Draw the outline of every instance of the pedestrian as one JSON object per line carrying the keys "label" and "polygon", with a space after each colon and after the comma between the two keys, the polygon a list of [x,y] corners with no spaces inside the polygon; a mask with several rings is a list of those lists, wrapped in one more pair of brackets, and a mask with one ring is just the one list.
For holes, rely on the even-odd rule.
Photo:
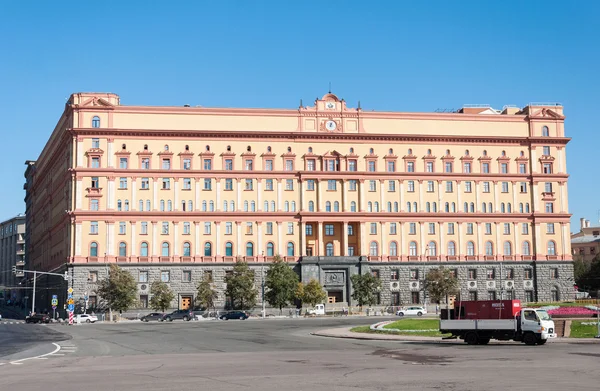
{"label": "pedestrian", "polygon": [[439,306],[440,305],[436,304],[436,316],[439,312]]}

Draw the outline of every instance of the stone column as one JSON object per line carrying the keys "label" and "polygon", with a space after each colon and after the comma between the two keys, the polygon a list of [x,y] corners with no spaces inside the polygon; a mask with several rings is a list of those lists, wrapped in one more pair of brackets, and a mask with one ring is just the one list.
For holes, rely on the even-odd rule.
{"label": "stone column", "polygon": [[324,250],[324,235],[323,228],[324,230],[324,225],[322,222],[318,222],[316,228],[317,226],[318,234],[318,256],[323,256],[325,255]]}
{"label": "stone column", "polygon": [[105,251],[107,255],[112,256],[110,255],[114,255],[113,249],[114,235],[114,222],[110,221],[105,221],[106,231],[106,247]]}
{"label": "stone column", "polygon": [[[419,185],[419,201],[418,210],[421,214],[424,210],[423,191],[423,181],[421,180],[418,181]],[[415,212],[417,212],[416,209]]]}
{"label": "stone column", "polygon": [[77,158],[77,167],[83,167],[84,165],[84,153],[85,153],[83,145],[83,137],[74,137],[74,140],[76,144],[77,155],[76,160]]}
{"label": "stone column", "polygon": [[482,209],[481,210],[480,197],[480,190],[479,181],[475,181],[475,193],[476,199],[475,204],[475,209],[477,213],[481,213]]}
{"label": "stone column", "polygon": [[179,197],[179,178],[174,178],[173,183],[174,181],[174,206],[173,210],[176,211],[183,210],[180,207],[179,202],[180,204]]}
{"label": "stone column", "polygon": [[498,181],[493,181],[494,191],[494,204],[493,202],[494,208],[494,213],[499,213],[500,209],[499,204],[499,185]]}
{"label": "stone column", "polygon": [[278,236],[278,246],[277,251],[280,252],[283,247],[283,239],[282,228],[283,222],[279,221],[277,222]]}
{"label": "stone column", "polygon": [[135,256],[136,254],[136,246],[137,248],[136,239],[136,221],[130,221],[131,236],[130,251],[130,256]]}
{"label": "stone column", "polygon": [[260,212],[263,210],[262,199],[262,179],[258,178],[257,181],[257,208],[256,210]]}
{"label": "stone column", "polygon": [[405,212],[404,191],[404,182],[403,180],[399,180],[399,200],[400,204],[399,207],[399,212]]}
{"label": "stone column", "polygon": [[112,138],[108,138],[107,141],[107,167],[110,168],[114,168],[114,158],[113,149],[114,139]]}
{"label": "stone column", "polygon": [[116,207],[114,205],[115,203],[115,185],[114,180],[115,182],[115,178],[114,176],[110,176],[109,178],[108,176],[108,181],[107,202],[107,208],[108,210],[112,210]]}
{"label": "stone column", "polygon": [[532,192],[533,190],[533,201],[531,209],[532,214],[533,213],[541,211],[539,210],[543,211],[545,209],[539,205],[538,185],[539,184],[534,182]]}
{"label": "stone column", "polygon": [[242,229],[240,220],[235,222],[236,226],[237,235],[236,242],[236,249],[238,256],[243,256],[242,247]]}
{"label": "stone column", "polygon": [[201,255],[200,248],[200,222],[198,221],[194,221],[194,225],[195,235],[194,242],[195,256],[199,256]]}
{"label": "stone column", "polygon": [[349,225],[347,221],[343,221],[343,232],[342,236],[343,240],[343,251],[342,256],[348,256],[349,254],[349,247],[348,242],[349,238],[348,233],[348,225]]}
{"label": "stone column", "polygon": [[[257,226],[257,245],[258,249],[257,254],[261,254],[264,250],[263,243],[262,238],[263,240],[262,231],[262,223],[259,221],[256,222]],[[264,258],[263,261],[264,263]]]}
{"label": "stone column", "polygon": [[481,223],[477,222],[479,223],[476,223],[477,227],[477,241],[478,245],[477,254],[479,258],[483,255],[485,254],[485,250],[483,247],[483,241]]}
{"label": "stone column", "polygon": [[195,205],[194,209],[197,211],[200,210],[200,196],[201,190],[200,185],[200,181],[198,178],[194,178],[195,186]]}
{"label": "stone column", "polygon": [[179,222],[175,221],[173,221],[173,231],[174,235],[173,244],[173,255],[176,257],[180,256],[179,255]]}
{"label": "stone column", "polygon": [[241,182],[241,178],[237,178],[237,198],[236,203],[237,203],[236,207],[237,211],[242,211],[243,207],[242,209],[241,193],[242,189]]}
{"label": "stone column", "polygon": [[347,212],[349,211],[348,196],[348,180],[346,179],[342,179],[342,190],[343,194],[342,209],[343,212]]}
{"label": "stone column", "polygon": [[[461,181],[456,181],[457,200],[457,206],[456,211],[458,212],[463,206],[461,200],[462,199],[461,194]],[[463,212],[468,212],[468,209],[465,211]]]}
{"label": "stone column", "polygon": [[360,236],[361,242],[360,240],[361,245],[360,254],[362,256],[368,255],[368,251],[366,241],[366,229],[365,224],[364,222],[360,222],[360,232],[361,238]]}
{"label": "stone column", "polygon": [[151,221],[152,227],[152,241],[151,256],[154,260],[158,255],[157,251],[158,243],[158,242],[157,221]]}
{"label": "stone column", "polygon": [[359,179],[359,183],[360,201],[359,210],[360,212],[364,212],[365,210],[365,183],[364,185],[365,180],[363,179]]}
{"label": "stone column", "polygon": [[383,257],[387,255],[387,250],[386,252],[387,247],[386,238],[386,231],[385,233],[386,226],[386,222],[382,222],[378,225],[380,225],[380,229],[381,231],[380,235],[381,239],[380,248],[380,255]]}
{"label": "stone column", "polygon": [[463,243],[462,236],[462,222],[458,222],[457,225],[457,247],[456,255],[460,261],[461,260],[464,259]]}
{"label": "stone column", "polygon": [[560,208],[560,213],[566,213],[566,209],[565,194],[565,184],[564,182],[560,182],[559,185],[559,196],[560,200],[559,204]]}
{"label": "stone column", "polygon": [[439,180],[437,181],[438,187],[438,212],[446,211],[445,210],[443,204],[443,184],[441,180]]}
{"label": "stone column", "polygon": [[496,259],[498,260],[502,260],[503,254],[503,242],[501,238],[501,229],[503,232],[503,224],[499,223],[495,223],[496,235]]}
{"label": "stone column", "polygon": [[220,260],[222,259],[221,252],[221,237],[220,226],[221,222],[219,221],[215,221],[215,249],[214,253],[215,255],[215,259]]}
{"label": "stone column", "polygon": [[514,222],[513,226],[514,232],[514,250],[515,260],[518,260],[521,248],[519,234],[519,223],[515,222]]}
{"label": "stone column", "polygon": [[322,188],[324,181],[325,180],[319,179],[316,180],[317,190],[317,211],[319,212],[323,212],[324,210],[323,200],[324,196],[324,192]]}
{"label": "stone column", "polygon": [[443,257],[444,256],[446,247],[444,239],[444,233],[445,223],[440,221],[439,226],[439,247],[438,254],[440,258],[441,261]]}
{"label": "stone column", "polygon": [[216,203],[215,210],[217,211],[221,211],[223,210],[222,206],[221,197],[221,178],[215,178],[216,186],[215,184],[216,190]]}
{"label": "stone column", "polygon": [[306,256],[306,249],[307,245],[306,240],[306,222],[301,222],[301,244],[300,255],[302,256]]}
{"label": "stone column", "polygon": [[152,179],[153,197],[153,209],[154,211],[158,210],[158,179],[157,177],[153,177]]}
{"label": "stone column", "polygon": [[380,199],[381,207],[380,211],[383,212],[386,210],[385,199],[385,180],[381,179],[380,182]]}
{"label": "stone column", "polygon": [[425,239],[425,232],[424,228],[426,223],[420,222],[417,224],[419,225],[420,239],[420,248],[422,252],[423,255],[426,255],[426,251],[425,250],[427,247],[427,243]]}
{"label": "stone column", "polygon": [[132,199],[130,205],[132,211],[137,211],[138,207],[139,200],[137,200],[137,190],[136,177],[133,177],[131,183],[132,195]]}

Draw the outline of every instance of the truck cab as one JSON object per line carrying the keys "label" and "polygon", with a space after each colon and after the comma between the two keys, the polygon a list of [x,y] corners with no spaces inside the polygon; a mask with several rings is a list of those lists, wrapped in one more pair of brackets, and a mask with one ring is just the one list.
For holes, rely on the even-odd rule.
{"label": "truck cab", "polygon": [[548,339],[556,338],[555,327],[553,320],[545,310],[529,308],[523,308],[520,312],[519,316],[517,316],[517,320],[519,323],[517,327],[523,335],[527,333],[532,333],[539,337],[537,338],[544,341]]}
{"label": "truck cab", "polygon": [[308,315],[325,315],[325,305],[323,304],[317,304],[313,309],[309,309],[307,312]]}

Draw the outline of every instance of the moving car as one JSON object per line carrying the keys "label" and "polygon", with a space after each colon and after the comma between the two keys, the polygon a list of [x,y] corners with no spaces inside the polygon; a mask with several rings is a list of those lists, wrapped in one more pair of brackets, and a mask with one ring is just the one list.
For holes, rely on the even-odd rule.
{"label": "moving car", "polygon": [[97,316],[93,315],[85,314],[79,314],[81,315],[77,315],[79,322],[92,323],[94,323],[99,320],[98,319]]}
{"label": "moving car", "polygon": [[177,310],[171,313],[167,314],[163,316],[162,320],[170,322],[174,320],[181,319],[185,321],[189,321],[193,319],[194,319],[194,314],[192,310],[188,309],[184,309],[180,310]]}
{"label": "moving car", "polygon": [[43,314],[33,314],[35,315],[27,316],[24,322],[29,323],[50,323],[50,316]]}
{"label": "moving car", "polygon": [[419,306],[409,306],[411,307],[406,307],[397,311],[396,314],[398,316],[413,315],[422,316],[423,314],[427,314],[427,312],[426,308]]}
{"label": "moving car", "polygon": [[163,321],[164,313],[151,313],[146,315],[141,318],[141,321],[147,322],[152,321]]}
{"label": "moving car", "polygon": [[224,320],[236,319],[245,320],[249,317],[249,314],[243,311],[233,311],[224,314],[219,317],[219,319]]}

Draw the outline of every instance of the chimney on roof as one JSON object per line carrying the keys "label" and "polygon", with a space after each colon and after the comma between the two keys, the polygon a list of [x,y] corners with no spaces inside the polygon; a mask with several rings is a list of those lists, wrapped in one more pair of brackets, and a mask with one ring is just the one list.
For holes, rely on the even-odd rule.
{"label": "chimney on roof", "polygon": [[585,229],[585,218],[580,218],[580,228],[582,231],[584,227]]}
{"label": "chimney on roof", "polygon": [[590,220],[586,220],[586,225],[585,223],[587,229],[588,228],[590,227]]}

